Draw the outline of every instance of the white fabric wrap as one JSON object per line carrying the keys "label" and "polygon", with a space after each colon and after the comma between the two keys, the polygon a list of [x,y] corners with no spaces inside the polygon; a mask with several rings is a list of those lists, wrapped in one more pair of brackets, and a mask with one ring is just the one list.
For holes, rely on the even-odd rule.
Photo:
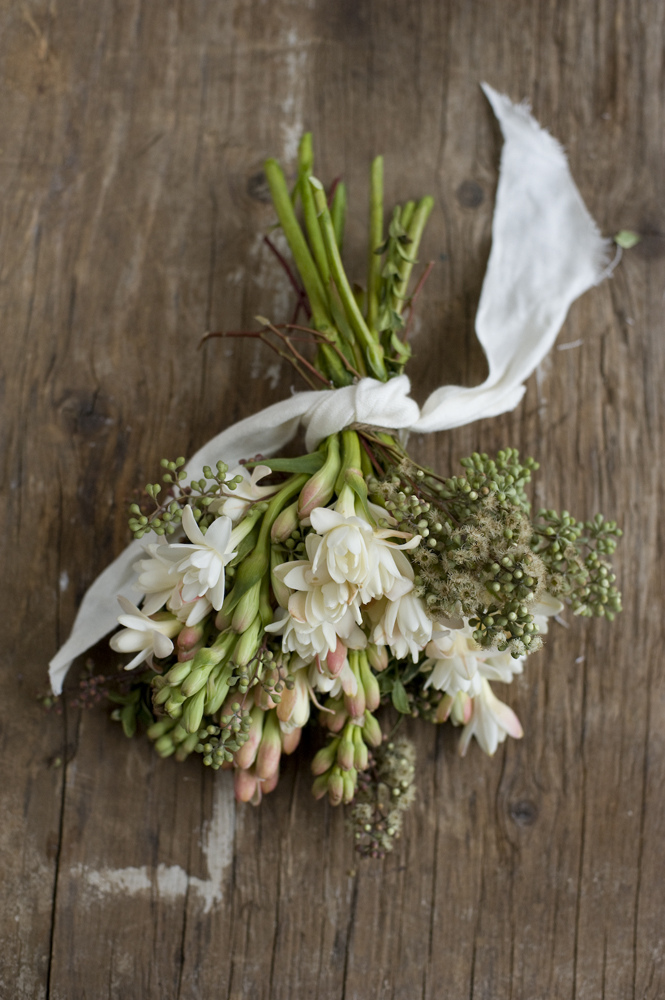
{"label": "white fabric wrap", "polygon": [[[231,426],[202,447],[186,464],[190,477],[200,478],[204,464],[213,466],[220,458],[232,467],[242,458],[278,453],[304,427],[308,451],[325,437],[355,423],[405,431],[428,432],[449,429],[514,409],[526,391],[523,384],[552,346],[572,301],[602,278],[608,249],[572,180],[564,153],[556,140],[540,128],[524,105],[518,106],[486,85],[482,86],[500,123],[504,139],[492,232],[492,247],[476,320],[476,331],[489,363],[489,377],[478,387],[443,386],[432,393],[421,409],[410,396],[410,382],[405,374],[384,383],[367,378],[343,389],[300,392]],[[70,663],[116,627],[117,619],[116,595],[138,600],[133,565],[143,552],[143,543],[135,540],[97,579],[84,596],[70,636],[50,663],[49,673],[54,694],[59,694]]]}

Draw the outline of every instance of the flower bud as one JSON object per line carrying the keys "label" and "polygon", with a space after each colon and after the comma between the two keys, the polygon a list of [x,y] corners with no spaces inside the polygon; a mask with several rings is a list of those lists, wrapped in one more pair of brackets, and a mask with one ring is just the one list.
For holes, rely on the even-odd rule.
{"label": "flower bud", "polygon": [[365,694],[365,706],[366,710],[373,712],[379,707],[381,698],[379,686],[377,678],[370,668],[367,657],[362,650],[358,655],[359,675]]}
{"label": "flower bud", "polygon": [[328,699],[325,708],[329,711],[322,711],[319,715],[319,723],[333,733],[339,733],[348,719],[348,713],[344,705],[343,699],[338,699]]}
{"label": "flower bud", "polygon": [[257,787],[257,778],[253,769],[244,770],[238,769],[234,773],[234,791],[236,800],[242,802],[250,802],[256,793]]}
{"label": "flower bud", "polygon": [[204,715],[215,715],[228,695],[229,687],[229,682],[232,672],[232,667],[229,665],[217,669],[208,679],[206,687],[206,701],[204,709]]}
{"label": "flower bud", "polygon": [[467,693],[459,691],[452,700],[449,712],[450,717],[455,725],[465,725],[470,721],[473,710],[473,701]]}
{"label": "flower bud", "polygon": [[364,715],[366,708],[366,700],[364,688],[359,673],[357,653],[354,650],[354,654],[349,659],[350,668],[357,683],[356,693],[345,692],[344,699],[345,706],[351,718],[360,718]]}
{"label": "flower bud", "polygon": [[209,676],[216,664],[209,661],[193,668],[181,686],[182,693],[187,697],[193,696],[205,686]]}
{"label": "flower bud", "polygon": [[281,752],[281,742],[279,724],[275,711],[270,711],[265,717],[261,742],[259,747],[255,766],[256,774],[259,779],[269,779],[279,767]]}
{"label": "flower bud", "polygon": [[355,794],[357,782],[357,773],[355,769],[352,769],[343,773],[343,795],[342,800],[344,804],[350,804],[353,800]]}
{"label": "flower bud", "polygon": [[327,669],[331,676],[336,677],[342,669],[346,660],[347,654],[347,649],[340,637],[337,637],[337,645],[334,651],[329,652],[326,659]]}
{"label": "flower bud", "polygon": [[198,731],[202,720],[206,694],[205,688],[201,688],[193,697],[187,699],[184,705],[182,713],[182,724],[188,733],[194,733]]}
{"label": "flower bud", "polygon": [[272,776],[259,782],[262,795],[268,794],[274,790],[278,783],[280,774],[279,767],[277,767]]}
{"label": "flower bud", "polygon": [[388,647],[384,645],[378,645],[371,643],[366,648],[367,657],[371,667],[376,672],[381,672],[387,668],[389,660]]}
{"label": "flower bud", "polygon": [[234,754],[234,759],[238,768],[242,769],[246,769],[250,767],[254,764],[262,736],[265,717],[265,712],[256,706],[250,711],[251,723],[247,740],[243,746]]}
{"label": "flower bud", "polygon": [[203,645],[205,633],[205,627],[202,622],[192,626],[185,626],[180,632],[176,640],[177,655],[179,661],[184,662],[191,660]]}
{"label": "flower bud", "polygon": [[243,594],[235,608],[232,619],[232,627],[235,632],[240,633],[244,633],[253,622],[259,611],[260,591],[261,581],[256,581],[258,582]]}
{"label": "flower bud", "polygon": [[156,706],[161,706],[168,702],[174,693],[174,690],[171,686],[167,685],[153,693],[153,704]]}
{"label": "flower bud", "polygon": [[328,780],[328,795],[331,805],[336,806],[342,802],[344,791],[344,781],[341,769],[337,766],[330,772],[330,776]]}
{"label": "flower bud", "polygon": [[345,728],[338,746],[337,755],[337,763],[342,770],[348,770],[354,766],[354,746],[352,730],[356,728],[352,722],[348,722]]}
{"label": "flower bud", "polygon": [[282,564],[285,560],[281,553],[274,547],[271,548],[270,562],[271,570],[270,581],[273,592],[278,603],[283,608],[287,608],[291,591],[275,572],[278,566]]}
{"label": "flower bud", "polygon": [[363,738],[361,727],[354,725],[353,730],[353,737],[354,751],[353,766],[358,771],[362,771],[366,769],[368,765],[368,751]]}
{"label": "flower bud", "polygon": [[306,670],[302,668],[296,672],[293,689],[286,688],[282,693],[280,702],[277,708],[277,715],[281,724],[282,731],[287,732],[296,728],[302,728],[309,719],[310,709],[309,689],[307,683]]}
{"label": "flower bud", "polygon": [[436,723],[442,723],[447,721],[450,715],[453,702],[452,695],[444,694],[438,704],[435,717]]}
{"label": "flower bud", "polygon": [[248,629],[246,629],[240,637],[235,652],[234,657],[235,663],[239,666],[247,666],[256,654],[259,648],[263,634],[263,628],[260,616],[258,613]]}
{"label": "flower bud", "polygon": [[300,728],[295,728],[291,731],[287,733],[282,731],[282,751],[285,755],[289,755],[293,753],[300,743],[302,732],[302,727]]}
{"label": "flower bud", "polygon": [[175,757],[178,762],[183,762],[194,750],[199,741],[198,732],[196,732],[189,735],[186,739],[181,742],[176,751]]}
{"label": "flower bud", "polygon": [[165,758],[175,753],[176,747],[171,738],[170,734],[165,734],[155,742],[155,748],[161,757]]}
{"label": "flower bud", "polygon": [[335,483],[341,467],[339,440],[338,435],[333,435],[328,438],[326,459],[323,465],[307,482],[301,491],[298,503],[298,516],[301,521],[308,517],[316,507],[325,507],[332,497],[334,492]]}
{"label": "flower bud", "polygon": [[147,733],[149,740],[156,741],[173,729],[174,725],[174,721],[169,718],[164,718],[154,723],[148,728]]}
{"label": "flower bud", "polygon": [[334,738],[318,751],[314,757],[311,764],[311,770],[314,775],[323,775],[334,765],[337,755],[340,739]]}
{"label": "flower bud", "polygon": [[164,676],[164,678],[169,685],[178,686],[185,680],[190,673],[192,668],[192,663],[190,661],[176,663]]}
{"label": "flower bud", "polygon": [[274,522],[271,529],[271,539],[273,543],[280,543],[286,541],[299,526],[298,515],[298,500],[282,510]]}
{"label": "flower bud", "polygon": [[312,793],[316,800],[323,798],[327,794],[328,790],[329,778],[327,773],[324,773],[316,778],[312,786]]}
{"label": "flower bud", "polygon": [[364,716],[363,727],[363,737],[366,743],[373,747],[379,747],[382,741],[382,732],[377,719],[370,712],[366,711]]}

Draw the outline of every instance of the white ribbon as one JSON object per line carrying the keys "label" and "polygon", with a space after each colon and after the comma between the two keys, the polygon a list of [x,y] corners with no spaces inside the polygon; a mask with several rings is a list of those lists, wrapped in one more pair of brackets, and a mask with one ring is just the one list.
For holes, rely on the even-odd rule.
{"label": "white ribbon", "polygon": [[[561,145],[538,125],[524,105],[515,105],[506,97],[482,85],[505,135],[492,229],[492,247],[476,320],[476,333],[489,361],[489,377],[478,387],[443,386],[432,393],[422,408],[409,396],[410,380],[403,375],[384,383],[367,378],[345,388],[298,393],[231,426],[202,447],[186,464],[190,477],[200,478],[204,465],[214,466],[220,458],[231,466],[254,454],[270,455],[279,452],[304,426],[308,451],[327,436],[355,423],[407,431],[430,432],[452,428],[515,409],[525,391],[524,382],[551,348],[572,302],[603,277],[608,247],[586,209],[571,176]],[[134,563],[143,552],[142,542],[134,541],[97,579],[85,594],[70,636],[50,663],[49,672],[53,692],[58,695],[71,662],[117,626],[117,594],[136,599]]]}

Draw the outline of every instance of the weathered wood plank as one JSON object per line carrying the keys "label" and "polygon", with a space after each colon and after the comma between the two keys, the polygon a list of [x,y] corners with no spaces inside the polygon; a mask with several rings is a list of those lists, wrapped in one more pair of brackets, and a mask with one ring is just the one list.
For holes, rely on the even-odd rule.
{"label": "weathered wood plank", "polygon": [[[662,865],[665,687],[662,669],[661,478],[665,230],[663,176],[663,10],[657,0],[438,2],[288,2],[48,4],[38,0],[0,11],[0,63],[5,95],[0,113],[0,307],[2,316],[4,576],[8,584],[1,748],[9,769],[3,792],[0,991],[19,998],[328,997],[656,998],[665,990]],[[67,632],[83,590],[125,542],[125,501],[165,454],[189,453],[219,428],[288,393],[292,376],[250,343],[196,345],[205,329],[249,325],[257,311],[281,318],[290,300],[279,267],[260,242],[272,218],[260,172],[264,156],[277,154],[291,167],[300,132],[314,130],[320,175],[345,174],[358,215],[348,228],[348,258],[362,277],[367,163],[375,152],[385,152],[387,198],[432,191],[438,203],[421,257],[438,261],[419,311],[411,376],[419,399],[443,381],[478,382],[486,370],[472,327],[488,251],[500,138],[476,82],[483,78],[515,97],[529,95],[538,118],[565,143],[582,194],[605,232],[634,228],[645,235],[609,280],[574,306],[557,349],[532,381],[516,413],[414,443],[423,460],[447,469],[472,449],[513,444],[543,461],[536,497],[579,514],[616,511],[627,531],[619,564],[626,609],[616,628],[569,619],[508,692],[527,734],[488,761],[475,748],[460,762],[454,733],[411,727],[421,762],[418,800],[397,851],[382,864],[362,864],[354,857],[341,812],[311,801],[307,765],[290,759],[277,790],[258,810],[234,807],[227,776],[204,773],[197,763],[160,762],[143,742],[128,743],[101,711],[42,715],[45,664]]]}

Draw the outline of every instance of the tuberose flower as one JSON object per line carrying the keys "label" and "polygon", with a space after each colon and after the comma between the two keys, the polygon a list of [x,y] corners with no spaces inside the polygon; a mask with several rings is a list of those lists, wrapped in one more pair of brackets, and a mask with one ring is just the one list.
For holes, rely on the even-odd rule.
{"label": "tuberose flower", "polygon": [[482,679],[480,692],[472,700],[471,720],[464,726],[458,750],[463,757],[466,753],[471,739],[474,735],[483,750],[490,756],[494,754],[499,744],[505,741],[507,734],[517,739],[523,737],[523,730],[515,713],[495,696],[487,680]]}
{"label": "tuberose flower", "polygon": [[244,466],[239,466],[228,473],[227,479],[242,477],[242,481],[235,485],[235,489],[231,491],[226,486],[223,490],[225,498],[221,502],[217,501],[213,509],[218,513],[231,519],[234,523],[241,519],[253,503],[275,494],[280,489],[279,485],[259,486],[259,482],[271,473],[271,469],[264,465],[257,465],[250,474]]}
{"label": "tuberose flower", "polygon": [[159,620],[149,617],[123,596],[118,596],[118,601],[124,613],[118,617],[119,623],[126,627],[111,637],[110,646],[116,652],[136,652],[136,656],[125,666],[125,670],[130,670],[147,660],[151,659],[153,655],[162,658],[169,656],[173,651],[174,646],[172,640],[182,629],[182,624],[176,617],[166,616]]}
{"label": "tuberose flower", "polygon": [[[310,516],[312,527],[321,539],[312,558],[312,573],[316,576],[325,568],[330,578],[338,583],[346,582],[358,588],[362,604],[385,595],[395,601],[413,588],[413,569],[400,549],[414,549],[420,542],[420,538],[391,528],[375,528],[363,517],[329,508],[313,509]],[[389,540],[396,537],[408,539],[402,544]]]}
{"label": "tuberose flower", "polygon": [[509,683],[514,675],[522,672],[525,657],[513,658],[508,651],[501,653],[492,648],[484,649],[473,639],[473,631],[465,618],[463,627],[459,629],[447,629],[435,624],[431,641],[426,646],[427,659],[422,668],[432,670],[423,688],[433,687],[453,697],[461,691],[474,697],[481,692],[483,678]]}
{"label": "tuberose flower", "polygon": [[142,611],[148,616],[163,608],[181,582],[182,574],[177,571],[177,565],[182,559],[182,555],[174,546],[167,544],[157,544],[153,543],[144,547],[148,557],[140,559],[133,565],[134,571],[138,574],[136,587],[145,595]]}
{"label": "tuberose flower", "polygon": [[231,541],[232,523],[229,517],[220,516],[209,526],[204,536],[196,521],[189,505],[184,508],[182,519],[182,526],[191,543],[175,543],[170,547],[185,555],[177,567],[178,572],[182,574],[181,598],[184,603],[188,603],[200,597],[206,596],[215,610],[220,610],[224,599],[225,566],[237,554],[232,549]]}
{"label": "tuberose flower", "polygon": [[416,663],[422,650],[428,643],[432,635],[433,623],[427,614],[423,601],[412,593],[408,593],[397,600],[392,601],[385,598],[368,606],[368,615],[374,624],[370,640],[377,645],[388,645],[398,659],[405,659],[409,654]]}

